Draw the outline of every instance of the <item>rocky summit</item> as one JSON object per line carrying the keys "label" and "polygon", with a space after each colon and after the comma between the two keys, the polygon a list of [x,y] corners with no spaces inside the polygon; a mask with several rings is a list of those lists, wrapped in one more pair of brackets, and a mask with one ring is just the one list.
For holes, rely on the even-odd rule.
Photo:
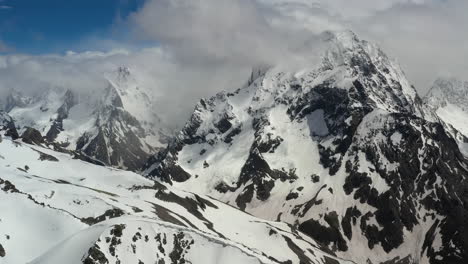
{"label": "rocky summit", "polygon": [[134,77],[129,68],[123,66],[105,75],[107,86],[101,90],[90,92],[78,92],[59,87],[53,87],[35,96],[24,96],[15,90],[6,97],[4,104],[4,112],[11,116],[20,133],[33,129],[39,134],[38,138],[44,138],[42,143],[53,144],[55,149],[63,149],[77,152],[100,163],[124,169],[139,170],[151,155],[166,144],[167,128],[161,121],[152,107],[153,101]]}
{"label": "rocky summit", "polygon": [[211,98],[201,100],[183,129],[166,149],[151,158],[146,166],[145,174],[148,178],[167,183],[178,188],[208,195],[263,219],[291,224],[341,257],[359,263],[463,263],[467,261],[468,165],[468,160],[459,149],[457,142],[445,124],[425,117],[434,117],[433,112],[418,95],[397,63],[387,57],[378,46],[362,40],[350,32],[340,32],[327,37],[328,46],[321,63],[315,67],[292,71],[280,66],[254,71],[255,78],[244,87],[233,92],[222,92]]}

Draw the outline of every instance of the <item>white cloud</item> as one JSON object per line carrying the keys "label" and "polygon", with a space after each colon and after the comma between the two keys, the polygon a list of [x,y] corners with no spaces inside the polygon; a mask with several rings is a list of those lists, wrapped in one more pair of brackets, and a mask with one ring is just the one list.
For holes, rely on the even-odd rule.
{"label": "white cloud", "polygon": [[444,1],[433,1],[423,4],[415,4],[397,5],[390,9],[376,13],[366,19],[358,21],[353,21],[352,25],[358,33],[381,44],[389,53],[400,61],[410,78],[422,93],[426,91],[436,77],[440,75],[452,75],[464,79],[468,79],[468,36],[466,32],[468,25],[468,17],[465,12],[468,8],[468,1],[462,0],[446,0]]}
{"label": "white cloud", "polygon": [[314,32],[327,29],[333,30],[347,28],[356,32],[361,37],[379,43],[389,55],[393,56],[400,62],[407,73],[410,81],[414,83],[420,92],[423,95],[435,78],[440,75],[453,75],[463,79],[468,79],[468,44],[468,36],[465,32],[468,25],[468,17],[465,12],[468,8],[468,1],[462,0],[358,0],[354,1],[340,0],[315,1],[311,0],[258,0],[271,6],[290,17],[292,21]]}
{"label": "white cloud", "polygon": [[322,49],[319,34],[325,30],[338,30],[350,28],[364,38],[380,43],[389,53],[401,62],[410,79],[423,93],[438,74],[450,74],[468,77],[468,35],[464,33],[468,24],[468,17],[464,13],[468,8],[468,2],[463,0],[315,0],[148,0],[144,6],[131,16],[128,23],[138,32],[136,37],[157,42],[157,48],[134,50],[116,49],[106,52],[87,52],[37,56],[13,55],[0,57],[0,94],[13,88],[33,92],[52,86],[61,86],[80,91],[86,91],[104,88],[103,73],[112,70],[121,65],[127,65],[137,73],[145,86],[151,87],[158,99],[157,106],[163,118],[174,124],[182,124],[199,98],[209,96],[220,90],[236,88],[244,82],[251,67],[260,64],[273,64],[291,61],[297,65],[314,64],[318,50]]}
{"label": "white cloud", "polygon": [[232,68],[232,74],[228,76],[217,73],[231,70],[229,64],[218,71],[207,72],[206,68],[186,67],[177,62],[171,55],[160,48],[149,48],[133,52],[121,49],[104,52],[91,51],[78,53],[70,51],[63,55],[54,54],[35,56],[17,54],[0,56],[0,98],[5,98],[12,90],[19,91],[28,96],[39,96],[47,89],[57,87],[69,89],[78,94],[89,95],[106,88],[108,84],[105,78],[106,74],[116,70],[120,66],[128,66],[141,87],[145,88],[155,99],[154,104],[163,120],[171,126],[179,126],[184,123],[197,101],[203,96],[211,96],[214,92],[227,87],[237,87],[244,79],[248,72],[235,73],[239,68]]}
{"label": "white cloud", "polygon": [[273,25],[272,21],[283,21],[287,19],[280,13],[268,6],[260,4],[253,0],[153,0],[148,2],[139,12],[132,16],[133,24],[147,37],[158,42],[186,63],[222,63],[252,65],[257,63],[266,64],[277,61],[286,57],[297,56],[297,49],[303,48],[303,44],[317,37],[312,34],[301,34],[303,29],[290,27],[286,28]]}
{"label": "white cloud", "polygon": [[468,1],[461,0],[282,0],[150,0],[140,11],[133,16],[133,21],[148,38],[158,41],[187,63],[206,64],[207,60],[228,61],[232,63],[243,63],[252,65],[257,62],[273,63],[293,58],[307,57],[318,42],[314,41],[317,34],[325,30],[352,29],[364,38],[377,42],[392,56],[397,58],[402,64],[410,79],[423,94],[436,75],[447,74],[468,78],[467,62],[468,52],[468,35],[464,33],[468,25],[468,18],[465,14],[468,9]]}

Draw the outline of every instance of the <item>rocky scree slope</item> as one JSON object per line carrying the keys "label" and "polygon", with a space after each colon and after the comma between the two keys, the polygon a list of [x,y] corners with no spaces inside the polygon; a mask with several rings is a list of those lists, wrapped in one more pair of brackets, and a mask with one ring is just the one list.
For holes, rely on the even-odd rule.
{"label": "rocky scree slope", "polygon": [[146,176],[179,188],[211,196],[261,218],[293,224],[306,234],[325,245],[339,256],[360,263],[467,263],[468,162],[459,149],[456,142],[442,124],[424,119],[427,113],[420,99],[397,63],[389,59],[377,46],[362,40],[349,31],[328,35],[328,48],[320,65],[293,72],[280,66],[254,72],[255,80],[245,87],[234,92],[222,92],[211,98],[201,100],[184,128],[167,148],[151,158],[145,167]]}

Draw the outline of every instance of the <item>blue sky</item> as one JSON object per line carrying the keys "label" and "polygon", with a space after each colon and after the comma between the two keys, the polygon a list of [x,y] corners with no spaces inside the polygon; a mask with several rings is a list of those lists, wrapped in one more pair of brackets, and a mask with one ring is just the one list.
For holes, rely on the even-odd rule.
{"label": "blue sky", "polygon": [[44,53],[61,53],[71,49],[79,51],[90,49],[104,49],[116,44],[123,45],[127,44],[129,31],[125,24],[118,22],[143,5],[144,0],[0,0],[0,40],[9,47],[10,52],[35,54]]}

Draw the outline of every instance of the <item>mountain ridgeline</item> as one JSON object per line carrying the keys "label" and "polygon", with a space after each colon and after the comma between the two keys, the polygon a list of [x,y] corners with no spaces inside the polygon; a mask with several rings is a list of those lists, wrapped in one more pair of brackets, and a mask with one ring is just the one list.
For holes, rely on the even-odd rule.
{"label": "mountain ridgeline", "polygon": [[[107,87],[93,94],[80,93],[62,88],[51,88],[39,96],[25,96],[15,90],[3,100],[3,110],[0,114],[0,171],[0,209],[14,204],[22,207],[27,217],[20,217],[11,209],[0,215],[0,263],[74,263],[78,264],[157,263],[203,263],[352,264],[468,264],[468,83],[449,78],[437,80],[423,99],[407,79],[402,69],[376,45],[360,39],[350,31],[324,33],[325,49],[318,64],[300,68],[281,65],[255,68],[244,86],[234,91],[223,91],[208,99],[201,99],[183,128],[173,136],[154,110],[154,100],[126,66],[106,75]],[[29,219],[38,219],[34,226]]]}
{"label": "mountain ridgeline", "polygon": [[151,154],[164,146],[167,131],[152,107],[153,102],[145,91],[139,87],[137,82],[127,67],[119,67],[116,71],[106,76],[108,85],[105,89],[89,93],[79,93],[63,88],[50,88],[40,95],[29,97],[14,91],[7,97],[4,103],[4,111],[12,117],[21,137],[30,143],[52,145],[56,149],[61,149],[65,151],[73,151],[79,157],[101,164],[131,170],[139,170]]}
{"label": "mountain ridgeline", "polygon": [[292,72],[280,66],[256,72],[257,78],[235,92],[222,92],[211,98],[201,100],[186,125],[167,148],[151,158],[144,168],[147,178],[169,183],[178,188],[208,195],[261,218],[293,224],[301,231],[323,244],[340,257],[361,263],[467,263],[468,162],[445,122],[439,122],[433,109],[427,106],[409,83],[399,65],[390,59],[375,45],[359,39],[352,32],[341,32],[328,37],[329,48],[325,53],[321,64],[313,68]]}

